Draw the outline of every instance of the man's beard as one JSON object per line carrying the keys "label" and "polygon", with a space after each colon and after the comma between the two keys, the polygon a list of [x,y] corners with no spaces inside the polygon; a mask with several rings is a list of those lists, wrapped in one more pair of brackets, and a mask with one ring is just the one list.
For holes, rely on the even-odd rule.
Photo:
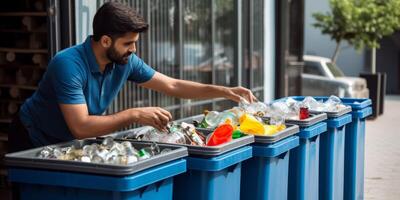
{"label": "man's beard", "polygon": [[122,55],[119,54],[113,46],[111,48],[107,49],[106,54],[107,58],[114,63],[121,65],[124,65],[128,63],[128,59],[132,52],[128,52]]}

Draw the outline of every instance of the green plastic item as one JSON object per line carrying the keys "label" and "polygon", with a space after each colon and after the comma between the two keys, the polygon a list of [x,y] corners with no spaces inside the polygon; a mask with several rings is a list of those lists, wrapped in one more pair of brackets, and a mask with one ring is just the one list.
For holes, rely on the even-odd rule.
{"label": "green plastic item", "polygon": [[236,130],[234,131],[233,131],[232,135],[232,139],[236,139],[242,137],[243,135],[243,134],[240,130]]}

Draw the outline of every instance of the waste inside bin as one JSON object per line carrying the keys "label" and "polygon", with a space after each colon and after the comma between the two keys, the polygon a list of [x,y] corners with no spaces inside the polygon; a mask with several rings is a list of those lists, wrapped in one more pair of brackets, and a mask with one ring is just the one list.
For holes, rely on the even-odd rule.
{"label": "waste inside bin", "polygon": [[[161,144],[165,144],[183,146],[187,148],[190,156],[194,156],[211,157],[220,155],[228,152],[235,149],[245,146],[254,142],[254,135],[245,135],[245,136],[232,140],[229,142],[215,146],[203,146],[183,144],[178,144],[158,142],[156,143]],[[123,140],[132,141],[136,141],[137,143],[136,135],[148,130],[152,127],[140,127],[138,128],[132,129],[108,135],[107,137],[112,137],[118,140],[125,141]],[[200,131],[207,136],[213,131],[209,129],[204,129]]]}

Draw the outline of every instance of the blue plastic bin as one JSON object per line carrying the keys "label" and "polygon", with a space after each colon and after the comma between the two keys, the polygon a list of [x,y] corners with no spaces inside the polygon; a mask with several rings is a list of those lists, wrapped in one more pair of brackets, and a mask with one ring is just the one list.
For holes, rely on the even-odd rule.
{"label": "blue plastic bin", "polygon": [[[366,118],[372,114],[372,108],[370,107],[372,103],[370,99],[341,98],[342,102],[346,105],[351,106],[352,110],[351,114],[352,116],[352,122],[347,125],[346,126],[344,158],[344,187],[343,198],[347,200],[364,199],[364,177],[365,133],[365,122]],[[320,100],[327,100],[329,97],[314,97],[315,99]],[[295,99],[299,100],[305,97],[294,97]],[[322,193],[326,193],[326,191],[322,191]],[[342,199],[342,197],[338,197],[338,199]]]}
{"label": "blue plastic bin", "polygon": [[[328,129],[326,133],[321,135],[320,140],[320,147],[319,170],[319,199],[328,200],[339,200],[344,198],[344,165],[346,129],[347,124],[351,123],[352,119],[352,114],[345,114],[341,116],[329,118],[326,120]],[[293,99],[300,101],[305,98],[302,96],[292,96]],[[313,97],[317,100],[324,100],[328,99],[328,97]],[[283,98],[282,100],[287,98]]]}
{"label": "blue plastic bin", "polygon": [[174,178],[174,192],[173,196],[175,200],[204,200],[208,199],[223,200],[231,200],[240,199],[240,188],[242,161],[246,160],[252,157],[252,146],[246,146],[218,156],[209,158],[191,157],[187,157],[187,164],[188,170],[186,173],[179,175]]}
{"label": "blue plastic bin", "polygon": [[343,199],[344,183],[344,157],[345,143],[346,125],[350,123],[352,119],[351,114],[346,114],[339,117],[332,118],[328,118],[327,123],[328,128],[327,133],[321,135],[320,143],[320,147],[319,184],[319,199],[330,200],[336,200]]}
{"label": "blue plastic bin", "polygon": [[69,172],[43,170],[39,170],[23,168],[9,168],[8,172],[10,181],[18,184],[20,192],[21,199],[61,200],[78,199],[87,200],[91,199],[95,200],[124,199],[147,200],[160,199],[172,199],[173,183],[173,177],[186,171],[186,160],[182,159],[174,161],[155,167],[143,171],[129,176],[110,176]]}
{"label": "blue plastic bin", "polygon": [[364,199],[364,173],[365,141],[365,126],[366,118],[372,114],[372,109],[370,106],[372,103],[370,99],[354,99],[346,98],[341,100],[347,105],[352,106],[352,122],[346,126],[345,153],[345,169],[344,176],[345,174],[344,187],[344,199],[347,200]]}
{"label": "blue plastic bin", "polygon": [[320,122],[315,124],[308,127],[301,128],[299,133],[297,134],[300,138],[300,145],[296,148],[291,151],[289,166],[289,178],[288,199],[295,200],[295,199],[304,200],[318,200],[318,196],[319,166],[320,136],[327,131],[327,124],[324,122]]}
{"label": "blue plastic bin", "polygon": [[[269,144],[258,144],[260,143],[253,144],[253,158],[243,162],[242,178],[241,185],[241,199],[273,200],[287,199],[288,178],[290,150],[298,146],[299,144],[299,136],[291,136],[275,143]],[[235,190],[226,190],[226,193],[234,192]]]}

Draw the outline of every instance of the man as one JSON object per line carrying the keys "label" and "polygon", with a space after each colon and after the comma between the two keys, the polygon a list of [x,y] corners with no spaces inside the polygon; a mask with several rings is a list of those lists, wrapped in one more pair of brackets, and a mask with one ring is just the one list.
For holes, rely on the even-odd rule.
{"label": "man", "polygon": [[143,18],[130,8],[118,3],[113,2],[104,4],[97,12],[93,21],[93,36],[89,36],[83,44],[73,46],[58,53],[49,63],[48,68],[41,81],[38,89],[22,106],[18,117],[14,120],[10,137],[11,152],[75,139],[80,139],[99,136],[113,132],[134,123],[149,125],[161,130],[165,130],[166,125],[172,119],[170,112],[158,107],[132,108],[110,115],[102,115],[127,80],[133,81],[143,87],[163,93],[167,95],[182,98],[192,98],[201,99],[222,97],[236,101],[244,98],[251,102],[256,99],[250,90],[240,87],[231,88],[220,86],[209,85],[171,78],[155,71],[135,55],[137,42],[140,34],[148,29],[148,25]]}

